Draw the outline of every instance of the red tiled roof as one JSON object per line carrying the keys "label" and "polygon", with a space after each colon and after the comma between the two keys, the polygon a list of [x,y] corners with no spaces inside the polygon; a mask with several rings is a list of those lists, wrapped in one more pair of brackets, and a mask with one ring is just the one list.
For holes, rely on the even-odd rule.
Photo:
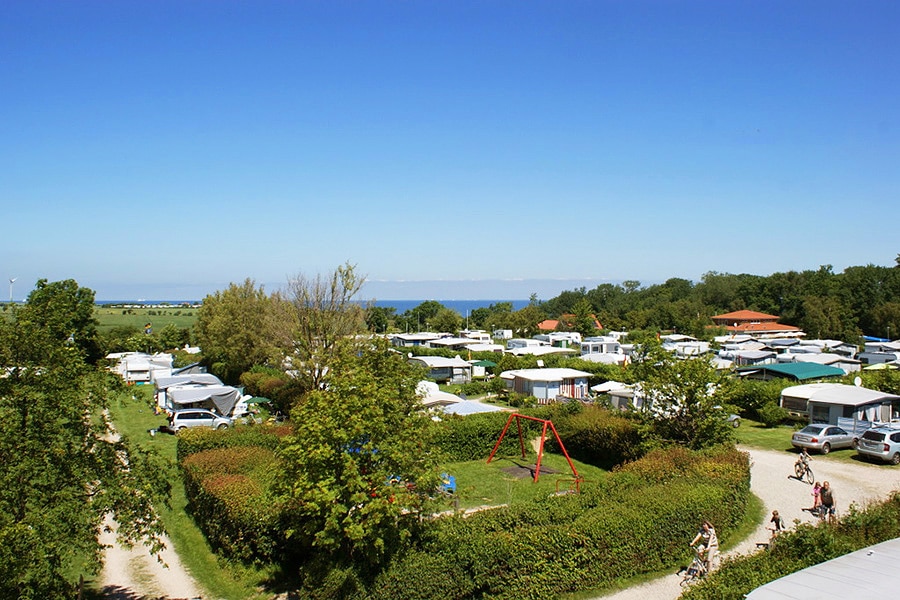
{"label": "red tiled roof", "polygon": [[780,317],[776,316],[749,310],[740,310],[711,317],[713,321],[717,321],[739,322],[737,323],[750,321],[759,322],[776,322]]}
{"label": "red tiled roof", "polygon": [[[560,321],[556,319],[547,319],[537,324],[538,329],[542,331],[556,331],[559,325]],[[602,325],[596,317],[597,316],[592,315],[594,323],[596,329],[603,329]],[[574,321],[576,315],[570,314],[565,314],[561,316],[568,321]]]}
{"label": "red tiled roof", "polygon": [[802,330],[798,327],[772,322],[766,322],[764,323],[740,323],[736,325],[730,325],[725,328],[730,332],[753,333],[795,332]]}

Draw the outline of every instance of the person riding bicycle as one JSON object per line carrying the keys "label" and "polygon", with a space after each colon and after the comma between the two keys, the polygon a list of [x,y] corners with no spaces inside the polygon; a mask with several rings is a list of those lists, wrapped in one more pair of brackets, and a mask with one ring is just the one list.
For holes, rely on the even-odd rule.
{"label": "person riding bicycle", "polygon": [[698,553],[705,556],[707,571],[711,572],[716,566],[716,561],[718,556],[719,544],[715,529],[708,520],[704,520],[699,531],[693,540],[691,541],[690,546],[694,547],[697,543],[702,541],[701,545],[698,549]]}
{"label": "person riding bicycle", "polygon": [[808,467],[810,462],[811,458],[809,454],[805,448],[801,448],[799,456],[795,464],[804,468],[804,469]]}

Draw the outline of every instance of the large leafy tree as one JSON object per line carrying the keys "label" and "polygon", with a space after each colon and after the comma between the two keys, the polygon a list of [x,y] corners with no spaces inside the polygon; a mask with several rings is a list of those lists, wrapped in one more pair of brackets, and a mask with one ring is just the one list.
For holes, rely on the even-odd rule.
{"label": "large leafy tree", "polygon": [[167,500],[169,487],[164,471],[153,457],[131,447],[126,440],[118,440],[104,416],[107,377],[86,363],[87,351],[78,344],[79,331],[90,331],[90,323],[80,315],[71,313],[71,298],[93,297],[91,290],[73,288],[69,281],[51,285],[42,282],[22,309],[15,309],[10,319],[0,319],[0,400],[0,488],[0,598],[51,598],[74,597],[75,587],[70,578],[79,564],[94,574],[99,570],[102,550],[97,537],[106,514],[111,514],[120,525],[119,534],[129,541],[145,540],[158,551],[162,529],[153,506]]}
{"label": "large leafy tree", "polygon": [[247,279],[241,284],[232,283],[223,291],[218,291],[204,298],[195,326],[196,336],[205,360],[210,366],[212,371],[227,381],[237,382],[241,374],[256,365],[278,363],[290,346],[290,333],[288,303],[277,294],[267,295],[262,286],[257,287],[253,280]]}
{"label": "large leafy tree", "polygon": [[632,369],[640,382],[641,390],[645,400],[644,409],[641,414],[653,437],[664,442],[684,445],[694,449],[698,449],[729,441],[733,433],[718,398],[720,386],[728,384],[718,374],[710,361],[703,357],[681,360],[664,350],[657,344],[650,342],[644,344],[644,353]]}
{"label": "large leafy tree", "polygon": [[292,516],[290,535],[321,565],[354,567],[364,573],[383,563],[402,542],[415,520],[412,516],[420,506],[421,492],[433,489],[437,481],[429,436],[433,421],[421,409],[416,387],[423,373],[389,348],[385,342],[377,340],[363,350],[346,343],[339,343],[332,366],[334,373],[325,389],[314,390],[290,414],[296,430],[281,448],[283,471],[280,477],[280,493]]}
{"label": "large leafy tree", "polygon": [[52,340],[69,342],[82,350],[87,361],[92,363],[100,358],[100,349],[94,314],[94,293],[92,289],[82,287],[73,279],[51,282],[45,279],[39,279],[27,300],[27,304],[18,313],[17,320],[45,329]]}

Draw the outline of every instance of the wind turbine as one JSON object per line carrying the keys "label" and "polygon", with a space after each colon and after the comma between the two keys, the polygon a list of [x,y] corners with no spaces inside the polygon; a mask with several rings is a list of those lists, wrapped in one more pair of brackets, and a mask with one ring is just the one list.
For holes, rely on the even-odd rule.
{"label": "wind turbine", "polygon": [[10,289],[10,296],[9,300],[11,304],[13,301],[13,285],[16,280],[17,280],[17,276],[9,279]]}

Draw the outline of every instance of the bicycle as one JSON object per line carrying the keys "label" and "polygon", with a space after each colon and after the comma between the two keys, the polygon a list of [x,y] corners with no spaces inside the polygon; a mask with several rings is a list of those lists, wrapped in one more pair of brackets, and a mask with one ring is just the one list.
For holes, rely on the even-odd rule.
{"label": "bicycle", "polygon": [[705,547],[699,546],[691,546],[694,551],[694,557],[690,565],[678,573],[682,573],[682,579],[680,583],[681,587],[686,587],[705,577],[708,572],[708,567],[704,557]]}
{"label": "bicycle", "polygon": [[805,481],[811,485],[815,481],[813,472],[808,463],[798,460],[795,464],[795,477],[800,481]]}

